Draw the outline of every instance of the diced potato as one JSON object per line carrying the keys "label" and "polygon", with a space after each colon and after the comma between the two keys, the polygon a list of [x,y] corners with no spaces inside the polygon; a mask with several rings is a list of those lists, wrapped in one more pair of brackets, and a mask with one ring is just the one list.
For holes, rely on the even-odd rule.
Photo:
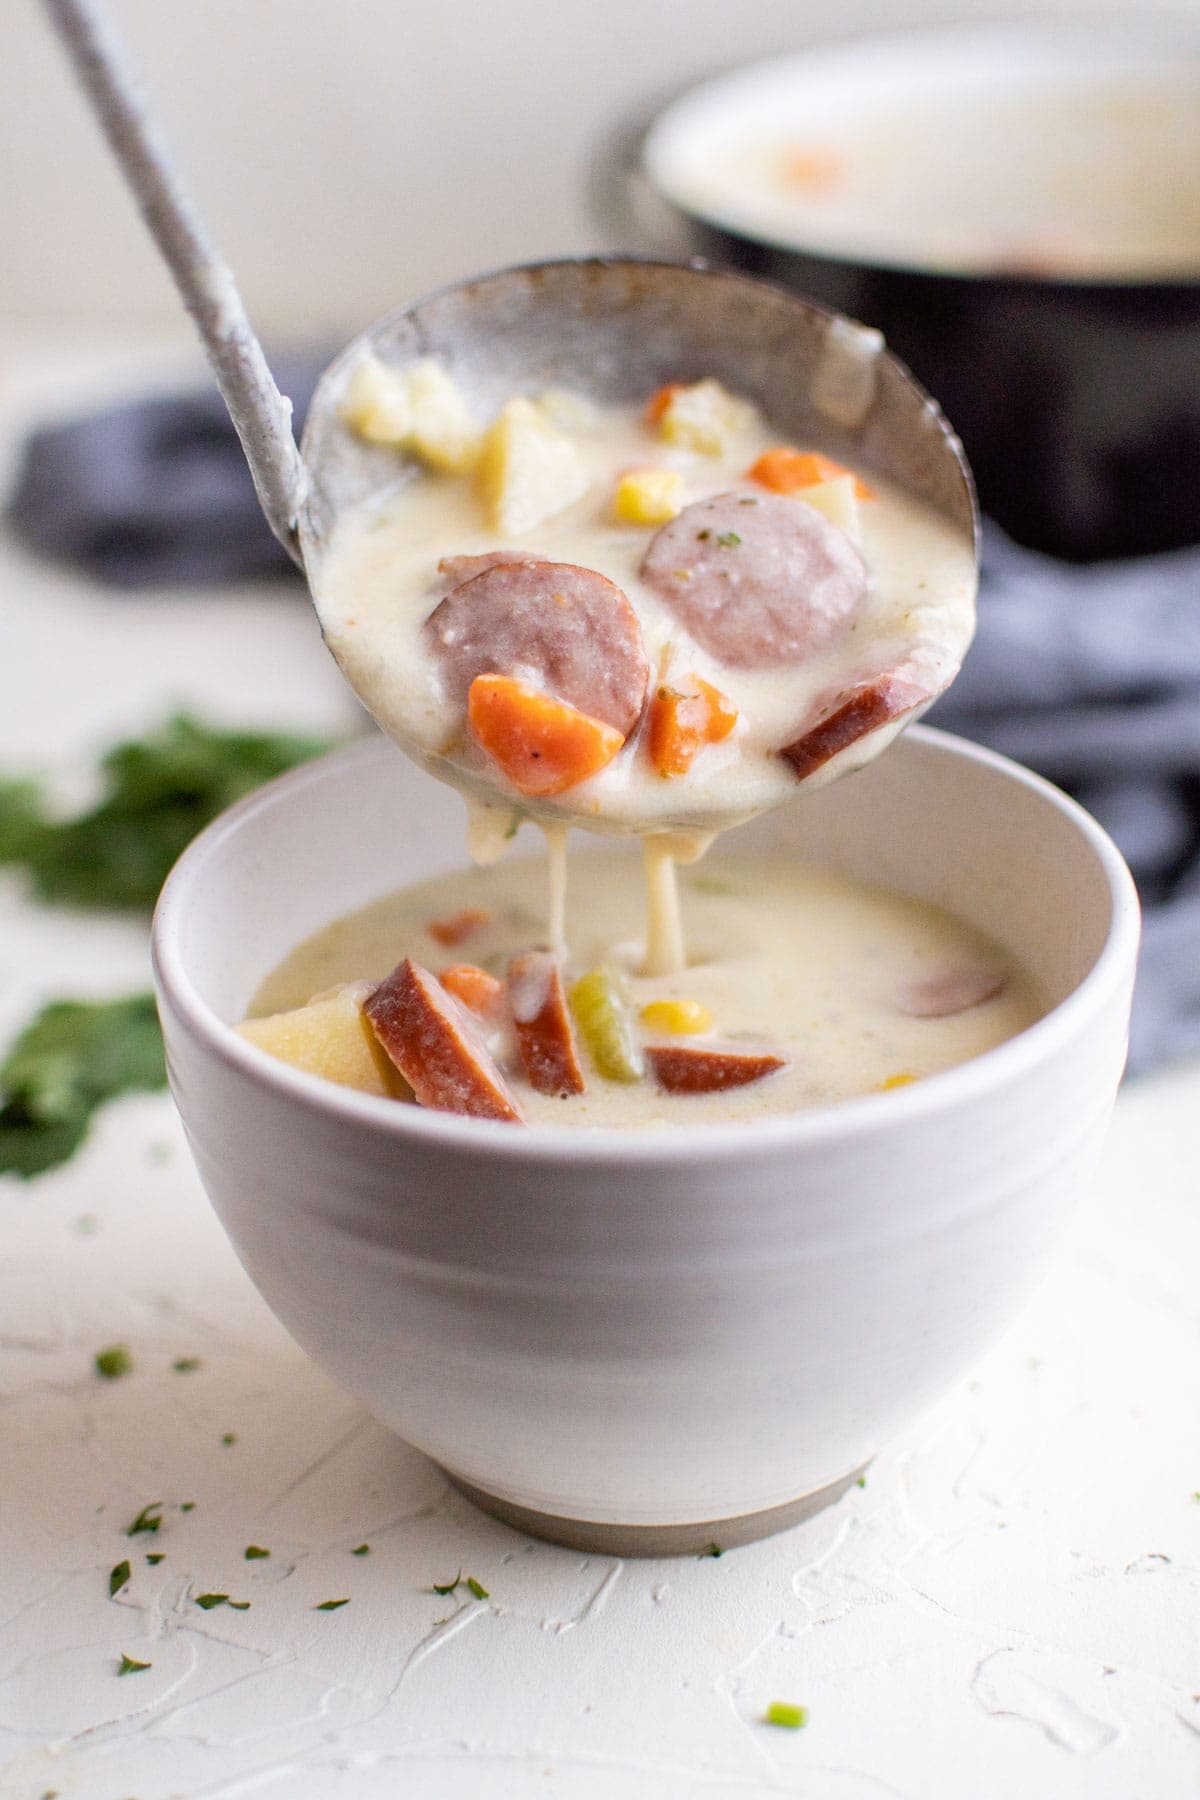
{"label": "diced potato", "polygon": [[679,386],[671,394],[659,417],[658,428],[661,435],[668,442],[711,456],[722,455],[737,435],[749,429],[757,418],[756,409],[748,402],[732,395],[715,379],[706,379],[688,386]]}
{"label": "diced potato", "polygon": [[343,398],[339,415],[349,428],[368,441],[411,452],[433,468],[446,473],[463,473],[472,469],[478,459],[482,438],[464,395],[444,366],[434,358],[425,358],[401,368],[392,368],[368,354],[356,366]]}
{"label": "diced potato", "polygon": [[676,471],[662,469],[646,468],[628,471],[619,478],[614,495],[614,514],[619,521],[637,525],[659,525],[669,522],[682,510],[684,487],[683,477]]}
{"label": "diced potato", "polygon": [[534,403],[523,397],[511,398],[484,439],[478,467],[480,492],[491,527],[507,537],[522,535],[582,498],[589,485],[586,469],[577,448]]}
{"label": "diced potato", "polygon": [[377,1041],[362,1013],[362,1002],[372,990],[372,983],[356,983],[320,997],[301,1008],[263,1018],[244,1021],[237,1029],[244,1038],[284,1062],[338,1084],[372,1094],[396,1098],[410,1098],[410,1090]]}
{"label": "diced potato", "polygon": [[412,403],[401,371],[389,367],[371,354],[362,356],[354,368],[341,401],[339,415],[344,424],[357,435],[372,443],[395,447],[406,445],[412,429]]}
{"label": "diced potato", "polygon": [[464,473],[473,469],[479,458],[483,437],[472,415],[466,398],[445,367],[435,359],[429,358],[414,363],[405,371],[412,407],[411,447],[429,466],[446,473]]}
{"label": "diced potato", "polygon": [[711,1011],[700,1002],[687,998],[671,999],[664,998],[648,1002],[641,1010],[641,1020],[653,1030],[661,1030],[674,1035],[688,1035],[706,1033],[713,1029],[715,1021]]}
{"label": "diced potato", "polygon": [[848,474],[798,490],[795,496],[817,509],[857,544],[861,538],[859,506],[853,474]]}

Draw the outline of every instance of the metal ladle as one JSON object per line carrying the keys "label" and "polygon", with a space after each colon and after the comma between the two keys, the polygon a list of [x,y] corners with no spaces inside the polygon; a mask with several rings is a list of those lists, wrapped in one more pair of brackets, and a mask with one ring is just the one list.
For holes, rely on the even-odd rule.
{"label": "metal ladle", "polygon": [[326,554],[340,512],[404,478],[395,453],[360,441],[339,421],[338,404],[352,367],[367,350],[394,367],[428,355],[443,360],[482,418],[495,413],[512,394],[566,386],[604,404],[638,399],[665,382],[713,377],[757,405],[783,437],[818,443],[841,459],[877,470],[974,537],[978,525],[971,478],[960,446],[940,411],[897,360],[885,351],[870,359],[869,379],[855,406],[829,405],[828,370],[861,328],[779,287],[716,268],[613,258],[589,258],[527,266],[466,280],[386,316],[367,328],[326,368],[311,403],[300,453],[292,432],[290,403],[279,393],[232,278],[180,185],[99,0],[43,0],[134,196],[204,342],[272,531],[306,573],[319,616]]}

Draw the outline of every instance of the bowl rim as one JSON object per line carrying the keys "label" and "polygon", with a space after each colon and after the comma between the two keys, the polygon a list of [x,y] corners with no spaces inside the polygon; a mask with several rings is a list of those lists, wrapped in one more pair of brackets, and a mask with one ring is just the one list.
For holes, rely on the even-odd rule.
{"label": "bowl rim", "polygon": [[800,48],[710,70],[663,96],[642,113],[631,172],[639,173],[659,200],[683,219],[743,244],[833,268],[991,288],[1040,292],[1054,289],[1128,295],[1130,291],[1194,293],[1200,285],[1200,271],[1126,274],[957,267],[949,263],[925,262],[911,255],[841,251],[806,241],[799,230],[793,235],[759,228],[722,207],[701,208],[681,197],[676,184],[664,179],[662,141],[679,128],[679,115],[724,104],[727,94],[835,60],[911,53],[925,44],[969,51],[1008,40],[1041,46],[1135,45],[1160,54],[1165,68],[1185,45],[1190,47],[1200,76],[1200,24],[1184,15],[1158,12],[1133,18],[1096,10],[1073,15],[936,21],[916,27],[838,35]]}
{"label": "bowl rim", "polygon": [[438,1145],[461,1156],[556,1165],[675,1166],[694,1160],[698,1142],[705,1161],[735,1162],[790,1148],[798,1151],[835,1140],[867,1136],[961,1107],[1052,1060],[1072,1042],[1084,1036],[1132,971],[1138,946],[1140,915],[1134,880],[1116,845],[1083,808],[1054,785],[1008,758],[938,728],[914,724],[888,752],[895,756],[907,738],[947,755],[983,765],[1025,788],[1065,818],[1091,850],[1108,886],[1110,909],[1109,931],[1093,966],[1069,995],[1034,1024],[979,1056],[888,1094],[870,1094],[812,1110],[741,1123],[706,1123],[700,1136],[673,1126],[625,1128],[536,1125],[519,1131],[504,1123],[466,1118],[351,1090],[284,1063],[238,1035],[204,1000],[191,978],[181,947],[181,926],[206,867],[228,842],[279,802],[367,760],[401,753],[380,733],[332,751],[270,781],[222,813],[182,853],[163,886],[152,922],[151,957],[160,1010],[168,1009],[212,1057],[252,1086],[345,1125],[357,1124],[376,1135],[431,1150]]}

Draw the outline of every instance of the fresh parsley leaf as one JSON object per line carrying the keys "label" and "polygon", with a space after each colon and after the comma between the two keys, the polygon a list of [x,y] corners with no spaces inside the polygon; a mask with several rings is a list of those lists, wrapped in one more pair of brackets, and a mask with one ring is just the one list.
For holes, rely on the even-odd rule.
{"label": "fresh parsley leaf", "polygon": [[808,1723],[808,1711],[805,1707],[785,1702],[776,1701],[769,1704],[764,1715],[764,1722],[771,1725],[792,1729],[801,1729]]}
{"label": "fresh parsley leaf", "polygon": [[370,1547],[369,1543],[363,1543],[353,1549],[351,1554],[357,1557],[361,1557],[370,1553]]}
{"label": "fresh parsley leaf", "polygon": [[123,1344],[115,1344],[97,1352],[94,1358],[94,1364],[97,1375],[109,1380],[115,1380],[131,1373],[134,1365],[132,1356],[127,1346]]}
{"label": "fresh parsley leaf", "polygon": [[120,1663],[117,1670],[117,1676],[124,1676],[134,1672],[139,1672],[152,1668],[152,1663],[139,1661],[122,1652]]}
{"label": "fresh parsley leaf", "polygon": [[0,1174],[9,1173],[28,1179],[67,1160],[84,1140],[93,1112],[105,1102],[125,1092],[154,1090],[166,1085],[165,1063],[153,995],[140,994],[103,1002],[57,1001],[43,1008],[17,1038],[0,1065]]}
{"label": "fresh parsley leaf", "polygon": [[32,781],[0,780],[0,864],[20,864],[34,851],[39,835],[46,827],[42,796],[39,786]]}
{"label": "fresh parsley leaf", "polygon": [[244,1560],[261,1560],[269,1557],[271,1553],[269,1549],[258,1545],[251,1544],[245,1547],[244,1554]]}
{"label": "fresh parsley leaf", "polygon": [[180,1357],[173,1360],[171,1367],[174,1373],[187,1373],[194,1372],[202,1367],[202,1360],[197,1357]]}
{"label": "fresh parsley leaf", "polygon": [[472,1576],[467,1578],[466,1584],[469,1590],[477,1600],[484,1600],[490,1597],[489,1592],[477,1579]]}
{"label": "fresh parsley leaf", "polygon": [[718,534],[717,543],[723,547],[736,547],[740,545],[742,540],[739,534],[731,530],[723,533]]}
{"label": "fresh parsley leaf", "polygon": [[147,1553],[144,1560],[150,1565],[156,1566],[162,1562],[165,1558],[165,1553],[160,1552],[158,1553]]}
{"label": "fresh parsley leaf", "polygon": [[248,1610],[251,1602],[235,1601],[226,1593],[206,1593],[195,1597],[195,1603],[202,1609],[207,1611],[223,1605],[236,1610]]}
{"label": "fresh parsley leaf", "polygon": [[126,1535],[131,1537],[140,1533],[157,1533],[161,1526],[161,1514],[162,1502],[154,1502],[145,1506],[126,1531]]}
{"label": "fresh parsley leaf", "polygon": [[313,1609],[324,1612],[330,1612],[339,1608],[349,1603],[349,1597],[327,1600],[316,1605]]}
{"label": "fresh parsley leaf", "polygon": [[23,866],[31,876],[36,894],[45,900],[92,907],[149,909],[174,861],[199,830],[227,806],[271,778],[328,748],[324,741],[296,734],[229,731],[212,727],[181,713],[143,739],[117,744],[100,762],[102,793],[94,808],[60,822],[50,818],[36,784],[8,781],[0,785],[0,861]]}
{"label": "fresh parsley leaf", "polygon": [[124,1560],[112,1568],[109,1577],[109,1597],[114,1597],[131,1580],[131,1566],[129,1560]]}
{"label": "fresh parsley leaf", "polygon": [[432,1591],[439,1596],[447,1596],[453,1593],[462,1582],[463,1577],[460,1569],[452,1581],[446,1584],[433,1584]]}

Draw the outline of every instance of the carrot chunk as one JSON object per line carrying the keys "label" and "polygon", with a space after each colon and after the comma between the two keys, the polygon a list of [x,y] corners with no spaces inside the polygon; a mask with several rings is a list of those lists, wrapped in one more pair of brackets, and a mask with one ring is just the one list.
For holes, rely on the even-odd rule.
{"label": "carrot chunk", "polygon": [[488,924],[493,916],[488,910],[479,908],[466,908],[457,913],[429,922],[427,929],[430,936],[439,944],[447,948],[456,946]]}
{"label": "carrot chunk", "polygon": [[505,990],[504,982],[476,965],[462,963],[452,965],[441,972],[439,978],[442,986],[473,1013],[482,1018],[492,1018],[498,1014]]}
{"label": "carrot chunk", "polygon": [[[788,495],[800,493],[804,489],[853,473],[844,466],[819,452],[803,452],[789,446],[777,446],[763,453],[747,472],[747,477],[775,492]],[[875,499],[874,491],[860,477],[854,475],[854,489],[857,497],[864,500]]]}
{"label": "carrot chunk", "polygon": [[615,757],[625,740],[618,730],[515,678],[498,674],[482,674],[473,679],[468,694],[468,719],[473,735],[518,793],[550,797],[575,786],[597,773]]}
{"label": "carrot chunk", "polygon": [[711,684],[697,676],[689,676],[679,688],[660,684],[651,702],[648,724],[648,748],[653,765],[660,776],[669,778],[685,774],[703,746],[721,741],[731,734],[740,715],[727,697]]}
{"label": "carrot chunk", "polygon": [[644,418],[646,425],[653,428],[658,426],[675,395],[683,390],[684,383],[672,382],[659,388],[650,398],[645,407]]}

